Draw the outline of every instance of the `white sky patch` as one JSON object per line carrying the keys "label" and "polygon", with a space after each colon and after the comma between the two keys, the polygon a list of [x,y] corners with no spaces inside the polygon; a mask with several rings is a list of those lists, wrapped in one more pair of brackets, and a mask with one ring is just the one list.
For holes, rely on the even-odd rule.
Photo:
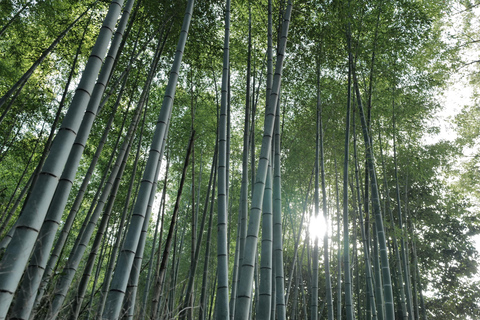
{"label": "white sky patch", "polygon": [[477,251],[480,247],[480,235],[475,235],[477,236],[473,236],[472,238],[474,241],[475,245],[477,249]]}
{"label": "white sky patch", "polygon": [[440,133],[437,135],[432,135],[426,134],[423,141],[427,144],[433,144],[443,140],[453,141],[457,136],[453,121],[456,115],[460,113],[464,106],[473,104],[473,89],[468,80],[467,77],[458,73],[453,75],[452,76],[443,96],[439,97],[442,108],[435,116],[431,124],[432,126],[436,126],[440,128]]}
{"label": "white sky patch", "polygon": [[[157,224],[156,223],[158,219],[161,219],[161,212],[159,211],[161,203],[162,196],[164,183],[164,180],[166,172],[166,165],[167,161],[165,157],[162,160],[159,174],[157,178],[157,185],[155,197],[154,202],[152,208],[152,217],[153,223]],[[165,200],[167,204],[168,202],[169,204],[170,198],[167,192],[166,196],[165,194],[166,198]],[[162,227],[160,223],[159,224],[159,228],[161,228]]]}
{"label": "white sky patch", "polygon": [[328,227],[326,220],[325,220],[322,212],[319,212],[319,214],[316,218],[313,213],[312,215],[309,222],[308,223],[308,228],[310,236],[312,243],[317,239],[321,242],[324,236],[327,231]]}

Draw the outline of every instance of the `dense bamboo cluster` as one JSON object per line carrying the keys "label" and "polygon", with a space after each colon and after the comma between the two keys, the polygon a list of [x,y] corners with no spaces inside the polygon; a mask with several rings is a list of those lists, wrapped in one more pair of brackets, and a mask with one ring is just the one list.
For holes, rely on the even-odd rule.
{"label": "dense bamboo cluster", "polygon": [[[470,236],[480,230],[480,220],[461,188],[446,183],[439,175],[456,153],[454,146],[444,142],[428,145],[420,143],[429,118],[436,109],[435,95],[449,74],[440,60],[447,54],[431,49],[445,44],[438,27],[451,5],[434,1],[388,2],[379,0],[349,1],[186,1],[112,0],[109,6],[99,1],[87,3],[7,1],[0,16],[0,52],[13,58],[2,58],[0,69],[0,181],[0,263],[0,319],[313,319],[409,320],[456,314],[472,317],[480,311],[480,296],[466,279],[478,271]],[[15,69],[14,52],[29,41],[38,45]],[[37,28],[39,41],[23,31]],[[457,48],[449,47],[452,60]]]}

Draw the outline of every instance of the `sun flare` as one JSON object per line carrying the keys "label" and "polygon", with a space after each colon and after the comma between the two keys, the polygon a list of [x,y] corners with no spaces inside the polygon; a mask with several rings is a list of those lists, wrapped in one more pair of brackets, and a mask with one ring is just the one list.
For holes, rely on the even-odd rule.
{"label": "sun flare", "polygon": [[323,214],[320,213],[317,217],[313,216],[311,217],[308,225],[308,229],[310,237],[313,241],[316,239],[322,239],[327,231],[327,223],[323,215]]}

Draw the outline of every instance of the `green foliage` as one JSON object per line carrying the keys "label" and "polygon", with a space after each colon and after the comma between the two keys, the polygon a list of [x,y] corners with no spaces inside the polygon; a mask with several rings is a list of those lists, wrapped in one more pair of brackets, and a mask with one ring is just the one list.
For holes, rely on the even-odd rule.
{"label": "green foliage", "polygon": [[[479,203],[480,198],[478,148],[480,140],[478,103],[463,110],[456,118],[458,138],[454,143],[442,141],[427,146],[422,140],[426,133],[439,132],[432,122],[434,114],[441,108],[438,97],[445,88],[446,81],[458,64],[460,49],[443,31],[454,6],[478,6],[474,1],[389,1],[367,0],[346,2],[297,0],[294,5],[282,83],[281,104],[283,206],[286,216],[284,224],[285,275],[289,281],[294,249],[293,227],[297,232],[315,159],[316,101],[317,70],[319,65],[329,217],[335,216],[335,159],[342,166],[347,84],[346,31],[351,28],[356,69],[364,105],[368,108],[371,97],[371,133],[377,163],[381,163],[380,140],[386,167],[378,172],[381,191],[384,175],[390,188],[381,198],[395,209],[392,108],[395,104],[397,156],[403,212],[406,216],[407,242],[416,244],[421,278],[428,311],[432,317],[459,319],[478,316],[480,301],[473,278],[478,274],[478,254],[470,239],[480,232]],[[200,189],[199,215],[203,214],[204,203],[216,137],[223,49],[224,1],[199,0],[194,11],[175,99],[166,149],[170,165],[164,232],[169,225],[192,124],[195,131],[195,193]],[[139,165],[135,178],[135,187],[139,183],[162,101],[182,21],[185,1],[144,1],[140,4],[137,19],[133,24],[107,90],[113,89],[113,94],[96,120],[85,150],[66,212],[69,208],[98,144],[119,90],[113,86],[136,50],[142,49],[130,72],[125,91],[109,137],[64,251],[70,251],[101,179],[106,170],[109,156],[118,154],[113,145],[119,135],[123,138],[126,129],[120,130],[125,115],[127,128],[145,81],[161,26],[168,37],[149,96]],[[108,4],[101,0],[66,36],[29,79],[0,127],[0,201],[3,205],[10,199],[38,138],[40,142],[20,186],[24,185],[35,167],[54,116],[83,31],[87,29],[75,75],[75,84],[93,44]],[[230,269],[233,265],[239,203],[245,101],[249,11],[252,16],[252,76],[255,80],[256,111],[254,144],[258,161],[265,109],[266,47],[266,1],[233,0],[232,7],[230,66],[231,78],[231,113],[229,227]],[[9,89],[63,30],[91,4],[75,1],[35,1],[17,18],[0,38],[0,96]],[[190,269],[191,204],[191,172],[189,168],[180,210],[175,250],[178,270],[169,269],[171,305],[176,307],[182,300],[182,287]],[[116,230],[126,198],[134,157],[130,155],[111,219],[108,236],[112,236]],[[1,1],[0,6],[0,27],[6,24],[26,1]],[[294,278],[302,274],[302,281],[292,289],[308,296],[310,276],[306,251],[300,272],[296,271]],[[364,147],[360,134],[358,111],[355,106],[355,121],[361,182],[365,178]],[[465,11],[465,39],[475,39],[474,13]],[[278,28],[284,1],[274,1],[274,43],[278,40]],[[148,261],[153,243],[153,223],[151,223],[144,262]],[[363,251],[358,250],[358,264],[353,267],[363,271]],[[396,221],[388,221],[389,231],[399,236],[403,231],[393,227]],[[200,288],[202,267],[198,267],[195,287]],[[106,270],[106,258],[98,274],[101,282]],[[212,286],[216,271],[211,266],[208,274]],[[473,150],[462,162],[458,160],[467,148]],[[203,266],[205,246],[201,246],[199,266]],[[296,306],[298,316],[303,316],[303,302]],[[359,286],[360,300],[365,298],[365,287]],[[323,290],[324,274],[320,272],[319,289]],[[294,308],[291,292],[287,313]],[[108,253],[113,245],[112,239],[105,243]],[[67,100],[71,99],[75,85],[71,85]],[[332,255],[336,256],[337,244],[331,246]],[[311,188],[306,210],[311,207]],[[351,155],[350,173],[355,172]],[[91,282],[89,291],[99,290]],[[217,256],[213,242],[211,256]],[[359,274],[359,282],[365,281],[364,274]],[[306,242],[304,230],[300,245]],[[45,124],[45,131],[40,137],[40,130]],[[200,178],[200,156],[203,169]],[[338,263],[333,259],[331,269]]]}

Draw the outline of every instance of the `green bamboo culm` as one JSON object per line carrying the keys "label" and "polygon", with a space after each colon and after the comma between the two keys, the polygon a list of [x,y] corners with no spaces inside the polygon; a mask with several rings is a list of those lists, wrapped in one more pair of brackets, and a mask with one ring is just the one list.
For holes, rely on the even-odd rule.
{"label": "green bamboo culm", "polygon": [[[203,233],[206,220],[209,201],[210,192],[212,184],[212,180],[214,171],[214,165],[216,162],[218,151],[217,153],[218,145],[216,144],[213,158],[209,182],[208,181],[207,193],[201,221],[199,230],[198,239],[196,243],[195,255],[190,268],[186,294],[185,299],[183,305],[183,309],[187,310],[189,305],[192,303],[191,299],[191,295],[187,293],[193,292],[194,286],[195,275],[199,260],[203,236],[204,232]],[[186,312],[182,314],[183,319],[187,316]]]}
{"label": "green bamboo culm", "polygon": [[102,318],[107,319],[117,319],[120,313],[122,302],[124,297],[128,279],[139,240],[151,191],[156,170],[159,160],[163,155],[161,151],[168,124],[171,117],[174,98],[182,59],[194,6],[194,0],[189,0],[187,4],[186,10],[174,60],[164,98],[151,145],[147,162],[133,212],[130,225],[127,231],[124,244],[119,256],[104,310]]}
{"label": "green bamboo culm", "polygon": [[281,77],[283,66],[284,56],[292,7],[291,1],[289,0],[282,28],[281,36],[278,48],[276,65],[271,94],[269,97],[269,105],[265,115],[264,131],[254,190],[250,212],[250,217],[244,255],[240,273],[240,278],[237,297],[237,304],[235,310],[235,319],[244,320],[248,319],[251,301],[251,297],[253,286],[253,277],[260,222],[260,215],[264,194],[264,188],[268,169],[269,157],[272,147],[272,139],[279,92],[281,81]]}
{"label": "green bamboo culm", "polygon": [[[327,196],[325,174],[324,147],[323,143],[324,139],[322,117],[322,109],[320,85],[320,73],[318,69],[317,90],[318,125],[319,141],[320,170],[321,176],[322,200],[322,208],[325,225],[326,223],[325,233],[323,236],[325,275],[326,297],[328,320],[333,320],[334,316],[333,308],[332,287],[331,280],[330,265],[328,231]],[[320,62],[319,67],[320,69]]]}
{"label": "green bamboo culm", "polygon": [[[99,218],[103,212],[102,224],[96,232],[102,236],[108,220],[104,217],[109,217],[113,204],[125,167],[130,151],[138,121],[143,105],[140,103],[137,107],[133,120],[131,121],[129,129],[119,150],[118,155],[109,177],[104,186],[100,197],[97,204],[92,203],[91,210],[93,212],[83,232],[79,232],[78,243],[70,253],[67,263],[63,270],[54,290],[54,296],[51,307],[48,313],[48,319],[54,320],[58,315],[63,304],[76,272],[79,266]],[[101,238],[96,240],[94,246],[99,246]],[[90,260],[89,263],[93,264],[95,262]],[[96,258],[96,251],[95,254],[92,258]],[[104,213],[105,204],[107,208]]]}
{"label": "green bamboo culm", "polygon": [[[32,267],[43,274],[41,281],[38,287],[32,312],[34,312],[39,306],[55,268],[75,219],[76,215],[79,211],[82,201],[93,173],[109,134],[118,108],[123,95],[127,78],[126,76],[123,83],[111,114],[103,133],[94,155],[91,161],[87,172],[78,191],[72,206],[69,212],[57,239],[54,247],[50,255],[46,264],[45,270],[32,265],[32,260],[29,266],[29,270]],[[110,167],[113,160],[113,156],[111,156],[107,167]],[[99,185],[103,185],[106,175],[103,176]],[[114,148],[116,149],[119,142],[120,134]],[[120,132],[122,132],[125,120],[124,118]],[[30,285],[34,283],[33,276]],[[53,208],[50,207],[49,212]],[[47,212],[47,219],[49,215]]]}
{"label": "green bamboo culm", "polygon": [[240,195],[239,214],[237,232],[237,238],[234,262],[231,296],[230,299],[230,319],[233,320],[235,311],[237,291],[239,276],[239,266],[242,264],[244,247],[247,227],[248,203],[248,165],[249,155],[250,119],[250,70],[251,42],[251,19],[249,19],[249,39],[247,65],[246,96],[243,141],[242,164],[242,175]]}
{"label": "green bamboo culm", "polygon": [[[177,191],[177,195],[166,240],[164,246],[161,263],[158,270],[155,282],[155,289],[153,295],[151,313],[150,319],[157,320],[160,316],[160,303],[165,303],[166,299],[159,300],[164,288],[165,275],[167,271],[167,264],[169,260],[172,242],[174,247],[172,261],[172,278],[175,283],[176,279],[176,275],[178,270],[178,261],[176,258],[177,229],[178,231],[177,223],[181,197],[183,190],[185,179],[186,171],[188,167],[188,162],[193,144],[194,135],[195,131],[192,131],[187,150],[187,154],[185,160],[179,187]],[[184,232],[183,230],[181,244],[183,242]],[[174,295],[174,291],[169,293]]]}
{"label": "green bamboo culm", "polygon": [[[380,258],[381,262],[383,286],[385,306],[385,319],[395,319],[395,315],[393,297],[393,293],[391,281],[391,277],[386,240],[384,229],[377,183],[372,147],[365,116],[359,88],[356,76],[355,70],[353,67],[353,78],[357,101],[357,103],[359,110],[367,156],[367,161],[372,193],[372,201],[375,217],[376,232],[380,251]],[[376,310],[380,313],[382,311]]]}
{"label": "green bamboo culm", "polygon": [[4,319],[11,303],[15,292],[28,261],[41,227],[54,194],[55,190],[80,126],[98,74],[107,50],[112,34],[123,4],[123,0],[113,0],[110,6],[102,27],[87,63],[81,79],[58,133],[52,143],[49,156],[46,160],[36,184],[33,188],[31,195],[24,207],[22,216],[18,219],[12,239],[0,263],[0,319]]}
{"label": "green bamboo culm", "polygon": [[[1,216],[7,215],[3,220],[0,229],[0,234],[4,234],[4,230],[8,224],[19,206],[21,201],[27,192],[30,188],[30,185],[35,185],[40,169],[41,169],[46,158],[52,142],[55,135],[57,126],[61,116],[69,90],[70,84],[75,74],[75,70],[83,47],[86,34],[91,23],[91,14],[88,21],[85,25],[83,33],[78,45],[64,88],[62,96],[53,121],[51,125],[51,129],[38,162],[37,166],[27,182],[22,189],[19,196],[17,196],[13,206],[10,206],[17,191],[14,191]],[[11,228],[12,233],[7,234],[2,240],[0,244],[0,250],[5,249],[11,239],[14,227]],[[4,159],[6,152],[4,152],[0,157],[0,162]],[[15,135],[16,137],[23,125],[20,125]]]}
{"label": "green bamboo culm", "polygon": [[229,49],[230,27],[230,0],[227,0],[225,10],[225,28],[224,47],[221,98],[219,130],[219,156],[218,179],[218,202],[217,243],[217,278],[218,276],[217,286],[216,319],[229,319],[229,307],[228,256],[228,249],[227,226],[228,217],[227,208],[227,173],[227,140],[228,136],[227,119],[229,76]]}
{"label": "green bamboo culm", "polygon": [[[148,232],[149,222],[154,203],[157,186],[157,180],[155,179],[152,188],[143,225],[134,260],[133,266],[130,273],[127,290],[126,297],[124,300],[124,307],[126,306],[127,315],[123,318],[130,320],[133,320],[135,313],[137,291],[139,282],[140,272],[142,269],[143,253],[144,255],[146,241]],[[159,163],[156,170],[155,176],[158,177],[161,167],[160,163],[162,159],[159,159]],[[165,143],[163,143],[161,152],[163,153],[165,147]]]}
{"label": "green bamboo culm", "polygon": [[337,280],[336,297],[337,297],[336,301],[337,319],[342,319],[342,294],[341,289],[342,281],[341,272],[342,268],[341,257],[341,233],[340,222],[341,218],[340,213],[339,193],[338,180],[338,176],[337,163],[336,158],[334,158],[335,176],[335,188],[336,198],[337,220],[337,243],[338,247],[337,254]]}
{"label": "green bamboo culm", "polygon": [[[53,319],[57,316],[59,309],[63,303],[77,269],[92,235],[96,224],[105,206],[106,208],[103,213],[101,224],[98,228],[91,253],[88,259],[86,273],[84,279],[80,282],[78,294],[74,303],[74,312],[79,313],[84,294],[87,288],[89,278],[91,273],[88,269],[92,267],[95,261],[98,249],[107,225],[122,175],[125,167],[126,161],[130,153],[131,146],[141,113],[145,106],[151,82],[153,78],[160,54],[159,53],[160,44],[159,42],[155,56],[151,64],[148,76],[144,86],[129,128],[125,136],[124,141],[118,153],[116,162],[106,183],[98,204],[92,206],[91,210],[93,213],[87,226],[79,239],[79,246],[74,248],[71,252],[62,276],[58,282],[55,291],[55,295],[50,312],[50,318]],[[75,318],[75,314],[71,317]]]}
{"label": "green bamboo culm", "polygon": [[373,282],[372,275],[372,268],[370,259],[369,246],[365,230],[363,218],[362,205],[362,200],[360,191],[359,174],[358,162],[357,157],[357,138],[356,140],[355,111],[354,114],[353,121],[354,151],[355,179],[356,189],[356,194],[358,201],[359,222],[360,226],[362,240],[364,253],[365,273],[367,289],[367,319],[370,319],[370,315],[372,320],[377,320],[377,313],[375,303],[375,298]]}
{"label": "green bamboo culm", "polygon": [[344,155],[343,178],[343,247],[344,280],[345,292],[345,302],[346,320],[354,320],[351,275],[349,255],[349,234],[348,211],[348,176],[349,154],[350,125],[351,101],[351,84],[353,57],[351,43],[350,24],[348,24],[347,39],[348,57],[347,103],[346,122],[345,134]]}
{"label": "green bamboo culm", "polygon": [[277,111],[275,115],[274,140],[274,166],[273,189],[273,240],[275,281],[274,285],[275,289],[276,313],[276,319],[281,320],[286,320],[286,315],[285,290],[283,252],[283,241],[282,237],[283,233],[282,222],[281,191],[281,176],[280,153],[281,138],[280,135],[280,108],[278,102],[277,107]]}
{"label": "green bamboo culm", "polygon": [[262,237],[261,248],[260,275],[259,302],[256,308],[256,317],[261,320],[269,320],[271,315],[272,293],[272,262],[273,254],[272,247],[273,227],[272,188],[272,169],[270,164],[268,168],[262,212]]}
{"label": "green bamboo culm", "polygon": [[[247,234],[247,221],[249,200],[248,197],[249,190],[248,186],[249,174],[248,170],[249,166],[248,162],[249,158],[250,147],[254,147],[255,143],[251,136],[254,134],[254,104],[251,105],[251,78],[252,36],[251,1],[248,4],[248,35],[247,56],[246,79],[244,131],[243,140],[242,165],[242,178],[240,194],[240,198],[239,213],[237,231],[237,241],[235,255],[234,268],[232,274],[232,288],[230,302],[230,308],[229,312],[231,320],[234,319],[237,302],[238,283],[240,278],[241,266],[243,262],[244,251]],[[252,113],[252,121],[250,125],[250,113]],[[252,174],[253,176],[253,164],[251,164]]]}
{"label": "green bamboo culm", "polygon": [[[390,236],[392,240],[390,243],[392,254],[395,260],[394,266],[395,266],[393,278],[394,282],[394,287],[396,290],[396,298],[398,299],[398,303],[400,318],[404,320],[407,320],[407,314],[405,292],[405,287],[403,281],[403,276],[404,272],[401,261],[400,252],[400,248],[398,244],[397,236],[395,232],[392,232]],[[387,217],[389,217],[393,227],[395,222],[393,214],[389,197],[386,197],[385,202],[385,212],[388,213]],[[383,153],[381,135],[379,131],[379,136],[380,156],[384,173],[386,172],[386,166]],[[390,194],[387,178],[385,173],[383,178],[384,182],[384,189],[385,194]],[[395,148],[395,142],[394,144],[394,150]]]}
{"label": "green bamboo culm", "polygon": [[[401,251],[401,257],[403,272],[403,278],[405,289],[404,287],[406,298],[406,307],[408,315],[403,315],[409,320],[413,320],[414,318],[411,287],[408,260],[408,252],[406,249],[405,232],[403,224],[401,205],[400,190],[398,175],[398,166],[396,144],[396,123],[395,106],[395,102],[393,99],[392,106],[392,111],[393,141],[394,163],[394,175],[396,186],[397,209],[398,219],[398,225],[400,229],[401,233],[400,239]],[[401,281],[403,279],[398,279]]]}
{"label": "green bamboo culm", "polygon": [[[146,234],[156,190],[156,178],[153,183],[145,216],[144,222],[135,255],[133,267],[131,270],[128,285],[127,296],[131,298],[129,301],[129,307],[127,308],[128,314],[128,318],[131,318],[134,307],[131,305],[135,300],[137,287],[134,283],[138,283],[138,277],[139,275],[134,272],[139,272],[141,268],[137,264],[142,261],[145,244]],[[151,83],[156,72],[161,55],[165,42],[166,41],[161,41],[162,37],[159,38],[154,58],[152,61],[146,83],[143,90],[139,103],[143,107],[144,104],[148,103],[148,99]],[[161,164],[161,158],[159,158],[156,172],[154,176],[158,177]],[[164,154],[166,135],[162,144],[161,154]],[[168,124],[166,130],[168,133]]]}
{"label": "green bamboo culm", "polygon": [[[209,218],[207,232],[206,244],[204,264],[200,300],[199,316],[198,317],[199,320],[203,320],[207,319],[208,299],[207,295],[208,277],[208,271],[210,256],[212,227],[213,221],[213,213],[215,198],[216,180],[218,169],[217,161],[218,157],[218,129],[217,132],[217,136],[214,154],[215,154],[212,165],[213,177],[213,184],[211,192],[211,196]],[[208,204],[208,201],[205,202]]]}
{"label": "green bamboo culm", "polygon": [[[312,267],[313,275],[312,273],[311,296],[311,303],[310,320],[318,320],[318,269],[319,251],[318,244],[319,240],[317,236],[315,236],[314,241],[314,246],[312,260]],[[319,119],[320,115],[318,106],[319,106],[318,81],[319,75],[319,68],[317,68],[317,126],[316,137],[315,160],[315,164],[314,168],[315,172],[314,207],[314,218],[318,220],[319,214],[319,148]]]}
{"label": "green bamboo culm", "polygon": [[35,245],[31,261],[28,267],[18,295],[15,300],[14,317],[21,319],[27,319],[34,305],[35,297],[45,270],[58,227],[70,193],[81,158],[95,119],[98,112],[100,101],[111,74],[113,65],[129,18],[130,12],[133,6],[134,0],[129,0],[125,7],[114,37],[98,79],[93,91],[80,127],[59,182],[50,206],[47,212],[46,218],[39,232],[39,237],[43,241],[38,241]]}

